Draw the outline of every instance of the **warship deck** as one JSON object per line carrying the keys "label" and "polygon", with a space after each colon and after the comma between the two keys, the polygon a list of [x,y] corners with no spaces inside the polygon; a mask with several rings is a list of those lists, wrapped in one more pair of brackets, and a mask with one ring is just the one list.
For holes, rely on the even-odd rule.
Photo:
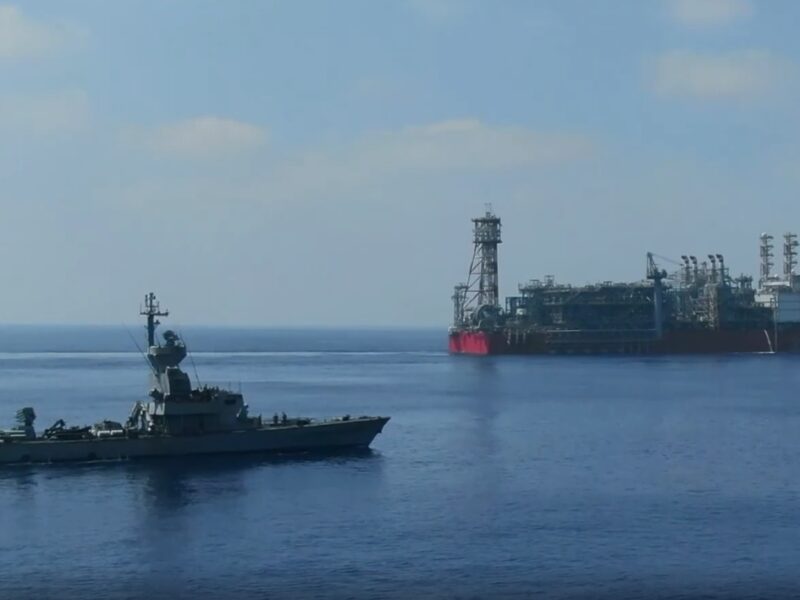
{"label": "warship deck", "polygon": [[389,417],[359,417],[344,420],[314,421],[303,424],[294,423],[265,426],[261,428],[239,431],[176,436],[140,434],[136,436],[96,437],[86,439],[64,440],[40,438],[33,440],[18,440],[11,438],[0,439],[0,464],[73,462],[107,460],[119,460],[156,457],[243,453],[283,453],[309,451],[327,451],[368,447],[388,421]]}

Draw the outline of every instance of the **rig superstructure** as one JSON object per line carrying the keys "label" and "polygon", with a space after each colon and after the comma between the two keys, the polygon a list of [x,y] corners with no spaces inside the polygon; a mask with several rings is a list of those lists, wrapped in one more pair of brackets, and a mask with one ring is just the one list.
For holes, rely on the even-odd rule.
{"label": "rig superstructure", "polygon": [[488,207],[484,215],[473,220],[473,255],[467,282],[456,285],[453,297],[454,315],[449,334],[449,348],[452,353],[477,354],[636,354],[758,352],[800,352],[800,278],[795,272],[798,265],[797,235],[787,232],[783,237],[783,273],[774,275],[774,237],[766,233],[761,235],[761,267],[757,289],[753,284],[753,277],[745,275],[732,276],[722,254],[714,253],[701,257],[683,254],[671,273],[661,268],[656,260],[668,260],[648,252],[646,256],[646,277],[641,281],[621,283],[607,281],[581,286],[558,283],[552,274],[520,285],[518,295],[507,297],[501,306],[498,283],[498,246],[501,242],[501,221]]}

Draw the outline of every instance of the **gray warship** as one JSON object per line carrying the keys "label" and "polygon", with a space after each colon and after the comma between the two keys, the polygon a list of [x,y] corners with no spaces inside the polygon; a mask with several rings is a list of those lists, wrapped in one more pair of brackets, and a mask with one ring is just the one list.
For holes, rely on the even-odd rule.
{"label": "gray warship", "polygon": [[38,435],[34,429],[35,411],[27,406],[16,413],[17,424],[14,428],[0,432],[0,464],[21,463],[47,463],[131,459],[151,457],[245,453],[280,453],[366,449],[383,428],[390,418],[367,416],[352,417],[348,415],[332,419],[290,418],[283,414],[264,419],[260,416],[250,416],[242,394],[217,387],[204,386],[193,388],[189,376],[178,367],[187,354],[187,347],[177,334],[170,330],[163,331],[163,343],[156,342],[156,329],[160,322],[157,318],[168,316],[168,311],[161,309],[155,294],[149,293],[140,314],[147,319],[147,360],[151,369],[151,388],[148,401],[136,401],[126,424],[105,420],[88,427],[68,427],[61,419]]}

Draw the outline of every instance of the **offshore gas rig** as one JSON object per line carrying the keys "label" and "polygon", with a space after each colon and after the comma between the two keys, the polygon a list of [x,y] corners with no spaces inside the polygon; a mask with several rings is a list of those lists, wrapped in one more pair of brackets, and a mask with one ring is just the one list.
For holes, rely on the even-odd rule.
{"label": "offshore gas rig", "polygon": [[646,278],[639,282],[619,283],[608,281],[582,286],[558,283],[551,275],[519,285],[519,295],[507,297],[504,306],[500,304],[498,281],[498,246],[501,242],[501,221],[488,207],[485,215],[473,219],[474,249],[467,282],[455,286],[453,324],[448,332],[450,353],[467,354],[670,354],[753,352],[800,352],[800,276],[796,275],[798,236],[789,232],[783,236],[783,273],[774,275],[774,237],[765,233],[760,236],[760,276],[757,289],[751,276],[732,277],[722,254],[712,254],[700,259],[692,255],[683,255],[671,273],[662,269],[656,261],[669,260],[647,252]]}

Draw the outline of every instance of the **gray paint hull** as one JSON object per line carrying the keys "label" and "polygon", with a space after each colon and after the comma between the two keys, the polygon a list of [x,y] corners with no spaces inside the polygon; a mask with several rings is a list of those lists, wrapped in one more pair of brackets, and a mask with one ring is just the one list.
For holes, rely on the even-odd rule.
{"label": "gray paint hull", "polygon": [[0,443],[0,464],[68,462],[211,454],[227,454],[236,453],[317,451],[368,447],[389,419],[381,416],[343,421],[323,421],[300,426],[292,425],[222,433],[190,436],[144,436],[137,438],[103,438],[83,440],[59,440],[9,441]]}

